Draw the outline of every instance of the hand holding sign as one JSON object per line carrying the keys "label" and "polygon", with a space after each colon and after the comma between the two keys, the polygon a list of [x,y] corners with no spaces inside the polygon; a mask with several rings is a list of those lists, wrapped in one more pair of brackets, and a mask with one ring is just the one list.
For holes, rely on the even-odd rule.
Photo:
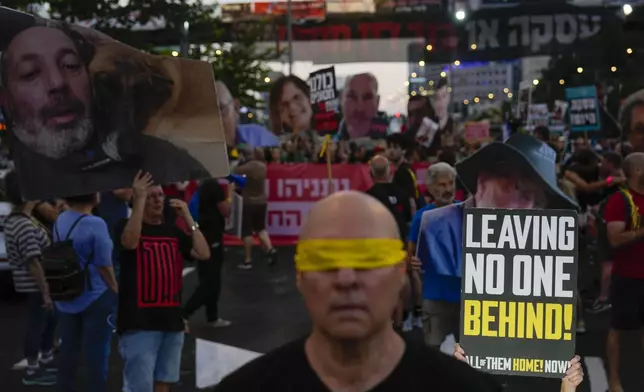
{"label": "hand holding sign", "polygon": [[[580,360],[580,356],[575,355],[569,363],[569,366],[562,381],[562,392],[574,392],[579,385],[583,382],[584,375]],[[460,344],[455,343],[453,357],[460,361],[468,363],[465,351]]]}

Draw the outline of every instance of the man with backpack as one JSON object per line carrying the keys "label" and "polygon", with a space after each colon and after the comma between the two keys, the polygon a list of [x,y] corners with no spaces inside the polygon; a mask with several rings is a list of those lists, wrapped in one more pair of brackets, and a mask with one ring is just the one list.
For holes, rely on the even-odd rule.
{"label": "man with backpack", "polygon": [[607,222],[606,226],[608,239],[613,249],[613,264],[611,290],[612,307],[611,312],[611,325],[607,339],[607,353],[609,368],[609,384],[611,392],[623,392],[619,373],[620,351],[620,335],[627,331],[641,331],[644,326],[644,264],[641,259],[644,252],[644,227],[642,227],[642,213],[644,213],[644,153],[631,153],[624,161],[624,170],[627,180],[627,187],[613,194],[607,202],[604,217]]}
{"label": "man with backpack", "polygon": [[[5,178],[5,188],[7,197],[14,207],[12,213],[6,218],[4,227],[7,255],[9,262],[13,269],[12,274],[16,292],[27,294],[28,304],[27,323],[25,327],[24,354],[27,360],[26,372],[22,379],[23,385],[36,386],[50,386],[55,384],[56,380],[55,370],[53,366],[53,347],[55,327],[55,322],[52,301],[41,263],[43,251],[50,243],[48,234],[45,228],[33,215],[36,202],[24,202],[19,187],[17,176],[15,172],[9,172]],[[43,353],[39,361],[39,352]]]}
{"label": "man with backpack", "polygon": [[[105,392],[107,387],[108,361],[113,326],[109,322],[117,297],[118,289],[114,273],[112,257],[113,245],[105,220],[92,215],[92,210],[99,204],[99,193],[66,197],[65,200],[70,209],[60,214],[53,227],[53,237],[54,245],[43,253],[43,262],[52,298],[56,301],[62,342],[59,360],[57,387],[60,392],[74,391],[80,360],[81,349],[85,351],[84,363],[91,385],[91,390],[95,392]],[[74,272],[65,274],[65,270]]]}

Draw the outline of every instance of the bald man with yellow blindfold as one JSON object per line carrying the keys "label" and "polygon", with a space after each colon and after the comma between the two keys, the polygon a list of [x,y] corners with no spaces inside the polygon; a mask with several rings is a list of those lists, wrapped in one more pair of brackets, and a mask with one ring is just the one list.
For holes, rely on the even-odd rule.
{"label": "bald man with yellow blindfold", "polygon": [[480,373],[469,366],[421,344],[407,344],[393,329],[391,318],[405,281],[404,259],[405,255],[395,219],[379,201],[363,193],[350,191],[335,193],[314,205],[302,230],[295,260],[297,272],[297,286],[303,297],[312,321],[312,331],[307,337],[288,344],[251,362],[227,377],[215,388],[216,392],[262,391],[315,392],[422,392],[430,391],[475,392],[501,391],[500,387],[488,375]]}

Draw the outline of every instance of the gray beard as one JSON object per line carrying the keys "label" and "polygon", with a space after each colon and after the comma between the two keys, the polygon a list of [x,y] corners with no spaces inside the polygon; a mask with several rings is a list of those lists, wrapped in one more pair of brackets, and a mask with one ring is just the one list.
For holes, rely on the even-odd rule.
{"label": "gray beard", "polygon": [[75,127],[69,129],[59,130],[54,130],[50,129],[38,121],[28,121],[26,125],[16,122],[13,128],[13,132],[18,139],[29,149],[34,152],[52,159],[59,159],[68,155],[85,147],[90,138],[93,133],[93,123],[89,118],[85,118],[78,123]]}

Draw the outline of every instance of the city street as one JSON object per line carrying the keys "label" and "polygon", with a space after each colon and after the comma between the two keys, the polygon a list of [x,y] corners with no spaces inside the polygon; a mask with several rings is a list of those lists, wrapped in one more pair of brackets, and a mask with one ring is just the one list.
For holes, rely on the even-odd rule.
{"label": "city street", "polygon": [[[230,248],[227,253],[221,302],[221,317],[234,322],[232,327],[217,330],[204,326],[204,316],[201,311],[192,320],[192,332],[186,342],[182,367],[182,381],[173,391],[178,392],[197,391],[197,385],[207,385],[228,370],[232,370],[242,362],[306,334],[310,324],[295,285],[293,262],[293,247],[280,248],[280,264],[271,271],[258,256],[254,270],[247,271],[237,270],[235,265],[242,257],[241,248]],[[0,301],[0,376],[6,392],[32,391],[37,392],[51,391],[52,388],[23,387],[20,381],[22,373],[11,368],[21,358],[23,331],[24,305],[19,299]],[[577,337],[577,352],[582,356],[586,378],[579,390],[583,392],[607,392],[607,383],[605,366],[604,345],[608,322],[608,311],[597,316],[588,315],[586,320],[588,333]],[[640,340],[634,336],[628,336],[623,343],[623,379],[626,392],[636,392],[644,390],[644,363]],[[121,363],[117,352],[114,348],[110,368],[110,392],[120,391],[121,382]],[[185,268],[184,300],[193,290],[196,283],[196,275],[189,266]],[[513,391],[528,392],[548,392],[531,388],[531,378],[525,378],[520,388],[513,387]]]}

